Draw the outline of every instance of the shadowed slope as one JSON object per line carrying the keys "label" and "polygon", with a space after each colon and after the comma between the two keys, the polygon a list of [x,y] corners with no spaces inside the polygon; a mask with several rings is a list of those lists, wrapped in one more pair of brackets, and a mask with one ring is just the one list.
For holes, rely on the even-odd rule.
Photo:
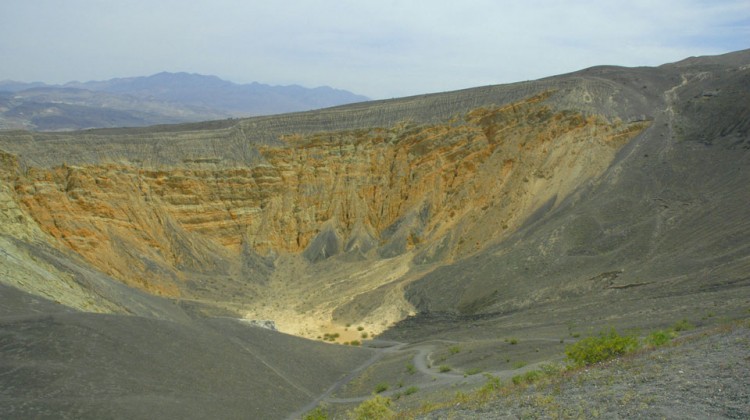
{"label": "shadowed slope", "polygon": [[652,126],[621,151],[618,158],[597,183],[577,191],[556,208],[531,220],[509,239],[469,259],[435,271],[407,287],[406,296],[424,312],[443,311],[468,315],[525,313],[547,311],[571,322],[591,324],[596,322],[658,324],[660,317],[674,318],[720,306],[726,311],[741,311],[750,286],[750,254],[748,212],[750,173],[750,67],[706,67],[704,59],[702,67],[664,66],[665,72],[678,71],[682,81],[664,92],[664,106],[657,114]]}
{"label": "shadowed slope", "polygon": [[20,418],[58,416],[64,413],[81,418],[283,418],[303,405],[370,356],[366,350],[315,343],[229,320],[176,322],[121,315],[101,315],[77,312],[5,286],[0,286],[0,415],[4,418]]}

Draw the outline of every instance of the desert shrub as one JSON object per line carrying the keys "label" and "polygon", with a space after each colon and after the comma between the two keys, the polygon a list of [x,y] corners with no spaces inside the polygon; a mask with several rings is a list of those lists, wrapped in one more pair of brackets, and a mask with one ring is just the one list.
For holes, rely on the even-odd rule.
{"label": "desert shrub", "polygon": [[516,375],[511,378],[512,383],[516,385],[521,385],[519,384],[525,383],[530,384],[535,382],[544,376],[543,372],[537,370],[533,370],[527,372],[523,374]]}
{"label": "desert shrub", "polygon": [[691,324],[685,319],[678,321],[672,328],[673,330],[677,332],[690,330],[694,328],[692,324]]}
{"label": "desert shrub", "polygon": [[638,348],[638,341],[636,337],[632,336],[621,336],[613,328],[608,332],[602,332],[597,336],[588,337],[566,347],[565,353],[570,362],[576,366],[583,366],[592,364],[607,360],[630,352]]}
{"label": "desert shrub", "polygon": [[500,379],[488,373],[483,374],[487,378],[487,382],[480,387],[476,392],[476,396],[478,401],[485,401],[493,395],[497,393],[500,389],[502,385]]}
{"label": "desert shrub", "polygon": [[511,338],[509,341],[510,344],[513,345],[519,344],[518,343],[518,339],[514,338]]}
{"label": "desert shrub", "polygon": [[459,353],[461,350],[460,346],[456,345],[449,347],[449,353],[453,355]]}
{"label": "desert shrub", "polygon": [[358,326],[357,329],[357,331],[363,331],[364,329],[364,327],[362,326]]}
{"label": "desert shrub", "polygon": [[465,371],[466,376],[467,375],[471,376],[482,372],[483,371],[479,368],[471,368]]}
{"label": "desert shrub", "polygon": [[386,383],[380,383],[375,386],[375,393],[381,393],[385,391],[389,388],[389,385]]}
{"label": "desert shrub", "polygon": [[406,366],[406,371],[411,375],[415,374],[416,373],[416,369],[414,365],[412,363],[408,363]]}
{"label": "desert shrub", "polygon": [[535,370],[534,370],[526,372],[523,376],[523,378],[526,383],[533,383],[543,377],[543,373],[541,371]]}
{"label": "desert shrub", "polygon": [[443,373],[451,371],[452,368],[448,365],[440,365],[439,368],[439,372]]}
{"label": "desert shrub", "polygon": [[355,346],[360,346],[361,344],[362,343],[358,340],[352,340],[350,343],[350,345]]}
{"label": "desert shrub", "polygon": [[499,389],[501,385],[500,378],[492,375],[488,373],[484,375],[487,379],[487,382],[483,385],[480,391],[486,393],[495,391]]}
{"label": "desert shrub", "polygon": [[329,418],[328,414],[320,407],[316,407],[316,408],[306,414],[303,418],[305,420],[328,420]]}
{"label": "desert shrub", "polygon": [[417,392],[418,392],[419,388],[415,386],[411,386],[405,389],[407,390],[404,391],[404,395],[411,395]]}
{"label": "desert shrub", "polygon": [[652,346],[657,347],[665,344],[669,342],[678,335],[674,330],[660,330],[653,332],[646,337],[646,343]]}
{"label": "desert shrub", "polygon": [[365,339],[368,338],[368,334],[367,332],[363,332],[362,334],[361,332],[361,338]]}
{"label": "desert shrub", "polygon": [[354,419],[361,420],[374,420],[387,419],[393,416],[394,412],[390,409],[391,401],[388,397],[376,396],[374,398],[365,401],[355,408],[352,414]]}
{"label": "desert shrub", "polygon": [[550,376],[556,375],[560,373],[564,370],[564,367],[558,364],[554,363],[545,363],[540,366],[540,369],[545,375]]}

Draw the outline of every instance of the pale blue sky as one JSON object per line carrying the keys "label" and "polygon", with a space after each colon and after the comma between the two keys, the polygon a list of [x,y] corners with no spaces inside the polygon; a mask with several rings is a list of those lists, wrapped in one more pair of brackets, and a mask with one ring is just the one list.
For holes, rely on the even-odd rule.
{"label": "pale blue sky", "polygon": [[534,79],[601,64],[633,66],[657,65],[695,55],[709,55],[750,48],[750,0],[704,1],[679,0],[583,1],[524,0],[520,1],[362,0],[257,1],[226,0],[0,0],[0,79],[56,83],[148,75],[164,71],[183,71],[215,75],[237,83],[298,84],[308,87],[328,85],[379,99]]}

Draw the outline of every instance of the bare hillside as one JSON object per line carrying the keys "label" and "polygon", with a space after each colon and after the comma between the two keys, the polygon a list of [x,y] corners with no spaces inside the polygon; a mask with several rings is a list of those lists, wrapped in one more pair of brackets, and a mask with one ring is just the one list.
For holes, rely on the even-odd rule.
{"label": "bare hillside", "polygon": [[[604,328],[651,330],[685,319],[698,325],[710,318],[746,318],[750,291],[750,213],[750,53],[743,51],[722,56],[692,58],[654,68],[597,67],[536,81],[372,102],[276,116],[137,128],[48,133],[0,131],[0,366],[4,415],[21,417],[65,412],[74,417],[205,417],[212,409],[226,417],[296,417],[320,403],[333,404],[339,414],[366,399],[377,386],[401,384],[426,390],[418,397],[427,400],[467,377],[465,387],[478,386],[477,372],[505,372],[561,358],[565,346]],[[256,327],[274,325],[282,334]]]}

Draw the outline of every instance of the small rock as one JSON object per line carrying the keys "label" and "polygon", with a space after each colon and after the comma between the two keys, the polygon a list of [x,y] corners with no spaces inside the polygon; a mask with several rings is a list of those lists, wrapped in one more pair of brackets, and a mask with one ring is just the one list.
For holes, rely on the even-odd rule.
{"label": "small rock", "polygon": [[273,320],[255,320],[243,319],[242,321],[252,326],[257,327],[268,329],[273,331],[277,331],[277,329]]}

